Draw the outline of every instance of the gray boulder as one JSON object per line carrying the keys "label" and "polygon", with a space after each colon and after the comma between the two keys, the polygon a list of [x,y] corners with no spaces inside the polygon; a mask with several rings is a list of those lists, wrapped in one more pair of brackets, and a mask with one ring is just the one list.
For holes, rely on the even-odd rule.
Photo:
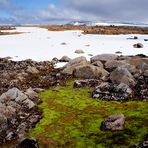
{"label": "gray boulder", "polygon": [[75,68],[79,66],[88,64],[88,63],[85,57],[81,56],[81,57],[76,58],[69,61],[70,62],[65,65],[63,70],[62,73],[67,74],[71,74],[72,75]]}
{"label": "gray boulder", "polygon": [[101,129],[104,130],[108,130],[115,131],[124,130],[125,118],[126,117],[122,114],[115,114],[110,116],[106,118],[105,119],[103,123],[102,121]]}
{"label": "gray boulder", "polygon": [[78,78],[93,79],[97,79],[101,78],[100,79],[104,77],[107,77],[109,74],[106,70],[100,67],[93,66],[93,65],[88,64],[86,65],[79,66],[74,69],[73,76]]}
{"label": "gray boulder", "polygon": [[97,61],[106,62],[111,60],[115,60],[119,57],[115,54],[103,54],[95,56],[90,59],[91,61],[91,63],[93,63]]}
{"label": "gray boulder", "polygon": [[118,67],[120,67],[127,64],[125,61],[109,60],[111,61],[107,61],[105,64],[105,68],[109,70],[110,71],[111,71],[117,68]]}
{"label": "gray boulder", "polygon": [[17,88],[13,88],[7,91],[7,92],[2,94],[0,97],[0,101],[3,103],[11,104],[10,105],[10,106],[14,104],[18,104],[18,106],[22,106],[29,109],[32,109],[35,105],[28,97],[27,95],[26,95],[18,89]]}
{"label": "gray boulder", "polygon": [[134,79],[132,75],[127,69],[128,68],[117,67],[119,68],[117,68],[112,72],[111,72],[110,76],[110,80],[114,83],[121,84],[119,83],[123,83],[126,84],[130,86],[134,86],[136,84]]}

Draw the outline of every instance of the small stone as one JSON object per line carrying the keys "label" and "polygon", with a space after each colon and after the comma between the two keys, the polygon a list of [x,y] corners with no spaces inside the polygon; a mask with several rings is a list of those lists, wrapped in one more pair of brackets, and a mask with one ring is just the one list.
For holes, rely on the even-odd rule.
{"label": "small stone", "polygon": [[84,54],[84,51],[81,49],[77,49],[75,52],[75,53],[80,54]]}
{"label": "small stone", "polygon": [[60,44],[62,45],[68,45],[64,42],[62,43]]}
{"label": "small stone", "polygon": [[69,62],[71,60],[68,56],[64,56],[58,61],[63,62]]}
{"label": "small stone", "polygon": [[110,116],[106,118],[105,119],[103,123],[102,121],[101,129],[104,130],[108,130],[115,131],[124,130],[125,116],[122,114],[115,114]]}
{"label": "small stone", "polygon": [[136,48],[143,48],[144,47],[142,43],[136,43],[138,44],[134,44],[133,47]]}

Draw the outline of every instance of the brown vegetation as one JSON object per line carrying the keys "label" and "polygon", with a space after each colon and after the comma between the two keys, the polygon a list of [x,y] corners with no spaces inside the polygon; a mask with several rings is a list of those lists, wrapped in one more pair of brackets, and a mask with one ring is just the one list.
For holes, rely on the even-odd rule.
{"label": "brown vegetation", "polygon": [[74,30],[83,30],[85,34],[109,34],[107,35],[116,34],[114,35],[121,34],[148,34],[148,28],[137,27],[133,27],[119,26],[60,26],[54,25],[56,26],[41,26],[41,28],[45,28],[49,30],[50,31],[59,31]]}

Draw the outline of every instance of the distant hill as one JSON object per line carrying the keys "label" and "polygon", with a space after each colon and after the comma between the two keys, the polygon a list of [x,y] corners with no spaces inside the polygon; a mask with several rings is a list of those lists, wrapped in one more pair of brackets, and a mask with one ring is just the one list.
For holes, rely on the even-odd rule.
{"label": "distant hill", "polygon": [[120,22],[106,21],[98,22],[100,21],[74,21],[64,24],[67,26],[112,26],[110,25],[117,26],[131,26],[144,27],[148,27],[148,24],[141,23],[137,23],[125,22]]}

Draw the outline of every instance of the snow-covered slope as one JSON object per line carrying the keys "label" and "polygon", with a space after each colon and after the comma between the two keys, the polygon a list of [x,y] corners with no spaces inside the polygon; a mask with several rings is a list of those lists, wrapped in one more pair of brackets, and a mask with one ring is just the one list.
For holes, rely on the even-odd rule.
{"label": "snow-covered slope", "polygon": [[[13,60],[22,60],[30,58],[31,59],[39,61],[48,60],[50,60],[55,57],[60,58],[65,55],[69,56],[70,58],[74,58],[80,56],[86,56],[89,61],[90,58],[90,54],[95,55],[105,53],[114,53],[118,51],[122,52],[123,55],[127,55],[144,54],[148,55],[148,43],[143,39],[148,39],[148,35],[137,35],[136,36],[138,36],[138,40],[136,40],[126,39],[135,36],[136,35],[84,35],[81,31],[49,31],[45,29],[32,27],[18,27],[17,30],[19,32],[24,32],[26,33],[13,35],[0,36],[0,57],[5,57],[9,56],[13,58]],[[139,42],[143,44],[144,48],[137,49],[133,48],[133,44],[138,43],[140,43]],[[77,50],[77,49],[81,49],[86,53],[82,54],[75,54],[75,50]]]}

